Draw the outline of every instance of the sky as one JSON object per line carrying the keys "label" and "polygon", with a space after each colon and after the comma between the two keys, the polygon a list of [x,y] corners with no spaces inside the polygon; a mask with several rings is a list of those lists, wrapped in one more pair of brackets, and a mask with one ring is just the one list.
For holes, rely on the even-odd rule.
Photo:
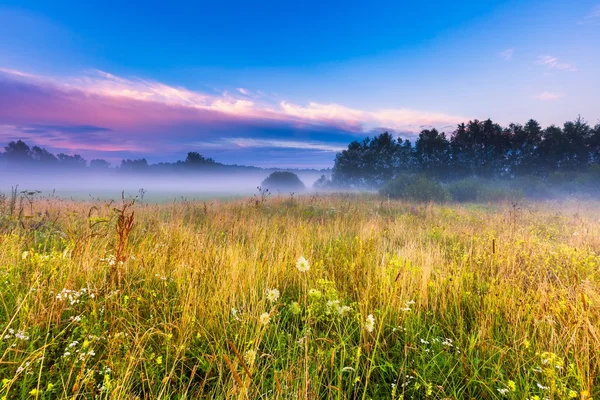
{"label": "sky", "polygon": [[600,120],[600,0],[442,1],[275,1],[169,2],[0,0],[0,145],[19,138],[53,152],[76,153],[88,159],[103,158],[117,165],[122,158],[145,158],[150,162],[183,160],[188,151],[196,151],[219,162],[267,167],[331,168],[336,154],[351,142],[386,131],[413,142],[421,129],[435,127],[450,134],[461,121],[490,118],[501,124],[524,123],[532,117],[545,126],[583,117],[593,125]]}

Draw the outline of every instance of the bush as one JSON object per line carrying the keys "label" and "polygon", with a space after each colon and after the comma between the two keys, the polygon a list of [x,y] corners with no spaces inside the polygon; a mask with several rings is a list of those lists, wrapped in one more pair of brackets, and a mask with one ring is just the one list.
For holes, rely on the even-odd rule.
{"label": "bush", "polygon": [[313,188],[317,190],[327,190],[332,188],[332,182],[327,176],[323,175],[321,175],[321,177],[313,184]]}
{"label": "bush", "polygon": [[305,186],[295,173],[282,171],[273,172],[273,173],[263,181],[261,185],[262,189],[267,189],[270,191],[277,191],[300,192],[305,190]]}
{"label": "bush", "polygon": [[515,179],[513,186],[516,190],[521,191],[527,198],[538,199],[546,199],[551,198],[556,196],[543,178],[535,176],[527,176],[525,177],[520,177]]}
{"label": "bush", "polygon": [[466,178],[461,180],[453,182],[447,185],[447,189],[451,195],[453,200],[459,202],[474,202],[478,200],[481,193],[484,189],[484,183],[476,178]]}
{"label": "bush", "polygon": [[432,201],[437,202],[445,202],[451,199],[450,193],[438,182],[428,179],[423,176],[413,176],[404,174],[396,177],[384,185],[380,190],[380,195],[396,198],[424,202]]}
{"label": "bush", "polygon": [[500,185],[490,185],[490,186],[483,188],[478,195],[478,202],[490,202],[513,201],[522,200],[524,197],[523,193],[521,190]]}

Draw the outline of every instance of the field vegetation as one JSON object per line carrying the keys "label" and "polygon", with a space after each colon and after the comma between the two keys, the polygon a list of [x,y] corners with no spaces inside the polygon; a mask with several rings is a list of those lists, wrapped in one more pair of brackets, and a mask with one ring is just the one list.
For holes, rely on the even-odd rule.
{"label": "field vegetation", "polygon": [[240,200],[148,204],[125,199],[114,202],[65,200],[29,194],[0,197],[0,399],[53,398],[126,399],[183,398],[294,399],[585,399],[600,398],[600,223],[597,201],[581,201],[466,203],[414,203],[372,195],[258,196]]}

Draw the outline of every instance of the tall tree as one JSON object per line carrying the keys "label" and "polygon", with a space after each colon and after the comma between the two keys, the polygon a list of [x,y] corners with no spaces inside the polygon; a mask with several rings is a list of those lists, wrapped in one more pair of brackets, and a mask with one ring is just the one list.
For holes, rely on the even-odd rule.
{"label": "tall tree", "polygon": [[450,149],[450,143],[443,132],[440,134],[434,127],[432,130],[422,130],[415,144],[416,159],[419,165],[419,169],[427,175],[433,177],[440,178],[449,175]]}
{"label": "tall tree", "polygon": [[73,169],[81,169],[87,167],[87,161],[79,155],[77,154],[72,155],[68,155],[60,152],[57,156],[60,165],[66,168]]}
{"label": "tall tree", "polygon": [[4,157],[7,163],[12,164],[26,164],[32,162],[32,155],[30,147],[26,143],[21,140],[15,141],[11,141],[8,145],[4,147],[5,152]]}
{"label": "tall tree", "polygon": [[347,149],[337,154],[332,173],[332,181],[334,185],[361,188],[373,188],[378,187],[392,178],[401,171],[409,172],[414,163],[413,149],[409,141],[396,140],[387,131],[372,138],[367,138],[360,142],[355,141],[350,144]]}
{"label": "tall tree", "polygon": [[52,166],[58,164],[58,160],[56,156],[45,149],[38,146],[34,146],[31,150],[31,155],[33,160],[37,162],[46,166]]}

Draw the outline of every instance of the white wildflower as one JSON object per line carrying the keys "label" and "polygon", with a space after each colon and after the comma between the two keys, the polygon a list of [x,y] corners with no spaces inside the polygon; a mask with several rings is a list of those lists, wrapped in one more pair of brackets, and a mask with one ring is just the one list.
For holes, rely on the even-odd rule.
{"label": "white wildflower", "polygon": [[296,267],[298,271],[302,272],[306,272],[310,270],[310,265],[308,261],[302,256],[300,257],[299,257],[296,263]]}
{"label": "white wildflower", "polygon": [[547,386],[545,386],[541,384],[538,381],[536,384],[539,389],[543,390],[547,390],[550,388]]}
{"label": "white wildflower", "polygon": [[371,314],[369,314],[366,319],[365,328],[367,331],[367,332],[371,333],[374,331],[375,327],[375,319],[373,315]]}
{"label": "white wildflower", "polygon": [[266,325],[268,324],[270,320],[270,316],[268,312],[265,312],[259,316],[259,321],[262,325]]}
{"label": "white wildflower", "polygon": [[280,294],[279,290],[275,288],[276,289],[271,289],[267,290],[267,293],[266,298],[271,302],[275,302],[279,299],[280,295]]}
{"label": "white wildflower", "polygon": [[26,335],[24,331],[20,330],[14,335],[17,339],[25,341],[29,340],[29,336]]}
{"label": "white wildflower", "polygon": [[339,315],[343,315],[351,311],[351,307],[345,305],[340,307],[339,306],[338,313]]}

